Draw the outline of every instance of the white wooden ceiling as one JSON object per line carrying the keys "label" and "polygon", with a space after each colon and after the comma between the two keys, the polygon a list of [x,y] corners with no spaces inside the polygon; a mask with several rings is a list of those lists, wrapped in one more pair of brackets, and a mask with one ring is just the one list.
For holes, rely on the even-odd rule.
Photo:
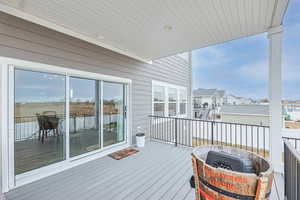
{"label": "white wooden ceiling", "polygon": [[142,60],[151,60],[228,41],[255,34],[266,32],[270,27],[274,27],[282,24],[282,20],[289,0],[0,0],[0,10],[23,18],[48,27],[113,50]]}

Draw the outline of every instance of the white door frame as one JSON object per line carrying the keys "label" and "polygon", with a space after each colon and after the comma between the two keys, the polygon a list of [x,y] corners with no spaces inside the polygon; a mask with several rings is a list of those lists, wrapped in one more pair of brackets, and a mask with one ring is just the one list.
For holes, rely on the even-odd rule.
{"label": "white door frame", "polygon": [[[2,184],[3,188],[2,192],[6,192],[12,189],[45,177],[87,162],[104,156],[110,153],[131,145],[131,128],[132,121],[131,114],[131,80],[129,79],[95,73],[71,69],[22,60],[3,57],[0,57],[1,71],[1,83],[2,87],[0,91],[2,96],[1,101],[2,102],[1,109],[2,110],[1,117],[3,119],[1,123],[1,133],[2,166]],[[70,76],[86,78],[92,79],[100,81],[102,87],[104,81],[121,83],[125,85],[126,98],[124,100],[127,107],[127,116],[125,120],[125,137],[123,142],[106,147],[74,157],[70,158],[68,153],[69,141],[66,139],[66,160],[43,167],[15,176],[14,173],[14,70],[15,68],[43,72],[53,73],[65,75],[66,79],[66,138],[69,134],[69,123],[68,125],[69,117],[69,91],[69,83],[68,81]],[[101,101],[101,107],[103,104],[102,99]],[[102,121],[102,112],[100,118]],[[103,132],[100,136],[103,137]],[[103,94],[101,89],[101,96]]]}

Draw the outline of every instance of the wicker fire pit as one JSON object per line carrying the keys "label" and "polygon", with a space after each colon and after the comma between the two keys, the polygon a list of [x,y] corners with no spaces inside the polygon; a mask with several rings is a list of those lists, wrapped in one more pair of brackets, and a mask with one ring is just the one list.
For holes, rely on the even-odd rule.
{"label": "wicker fire pit", "polygon": [[[262,200],[269,199],[273,180],[273,169],[269,162],[262,157],[256,154],[243,150],[222,146],[206,146],[202,147],[199,147],[194,150],[192,154],[192,158],[195,181],[196,199],[199,200],[232,200],[237,199],[252,200]],[[253,173],[246,173],[238,172],[221,168],[216,168],[206,163],[207,156],[209,151],[220,152],[224,152],[229,155],[233,155],[242,159],[246,159],[251,160],[253,168]]]}

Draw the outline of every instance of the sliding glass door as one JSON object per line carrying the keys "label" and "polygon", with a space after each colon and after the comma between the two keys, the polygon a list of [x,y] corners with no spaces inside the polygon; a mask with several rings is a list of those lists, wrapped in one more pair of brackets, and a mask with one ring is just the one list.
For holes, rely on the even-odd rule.
{"label": "sliding glass door", "polygon": [[12,158],[14,167],[14,175],[18,175],[65,160],[67,161],[77,156],[97,151],[118,143],[124,142],[126,137],[126,84],[85,78],[60,74],[54,73],[33,71],[17,67],[13,67],[11,72],[13,76],[13,104],[14,112],[11,120],[14,127],[14,132],[12,145],[14,150]]}
{"label": "sliding glass door", "polygon": [[15,69],[14,80],[15,89],[14,92],[14,154],[14,171],[16,175],[51,164],[61,161],[65,159],[65,104],[66,100],[65,96],[66,92],[65,85],[65,76],[51,73],[44,73],[18,69]]}
{"label": "sliding glass door", "polygon": [[124,84],[107,82],[103,82],[103,140],[104,146],[108,146],[114,144],[124,141],[124,125],[125,107],[124,105],[125,101],[124,97],[125,95],[124,90],[125,92]]}
{"label": "sliding glass door", "polygon": [[100,96],[99,81],[74,77],[70,77],[70,101],[69,105],[70,114],[69,121],[70,153],[70,157],[80,155],[92,151],[100,149],[100,119]]}

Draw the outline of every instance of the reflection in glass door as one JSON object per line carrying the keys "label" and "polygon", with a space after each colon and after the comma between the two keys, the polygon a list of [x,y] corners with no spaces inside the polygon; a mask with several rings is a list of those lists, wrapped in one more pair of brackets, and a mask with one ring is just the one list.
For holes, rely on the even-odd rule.
{"label": "reflection in glass door", "polygon": [[124,141],[124,129],[125,105],[124,97],[125,95],[125,85],[120,83],[103,82],[103,144],[104,146],[108,146],[114,144]]}
{"label": "reflection in glass door", "polygon": [[70,77],[70,104],[69,111],[70,109],[69,127],[70,135],[69,133],[70,141],[70,155],[71,157],[95,150],[100,149],[100,125],[99,108],[100,104],[99,99],[99,81],[79,78]]}
{"label": "reflection in glass door", "polygon": [[[13,100],[14,114],[11,119],[11,123],[14,127],[14,136],[10,143],[14,148],[12,159],[12,167],[14,164],[14,175],[17,175],[52,164],[90,152],[98,150],[102,148],[125,141],[126,93],[126,89],[125,84],[69,76],[52,73],[31,71],[19,68],[13,68],[14,85]],[[68,157],[65,152],[69,152]],[[66,84],[66,80],[70,81]]]}
{"label": "reflection in glass door", "polygon": [[36,72],[18,69],[15,69],[14,83],[15,87],[14,96],[14,162],[15,167],[14,171],[16,175],[54,163],[61,161],[65,159],[65,80],[65,76],[49,73]]}

